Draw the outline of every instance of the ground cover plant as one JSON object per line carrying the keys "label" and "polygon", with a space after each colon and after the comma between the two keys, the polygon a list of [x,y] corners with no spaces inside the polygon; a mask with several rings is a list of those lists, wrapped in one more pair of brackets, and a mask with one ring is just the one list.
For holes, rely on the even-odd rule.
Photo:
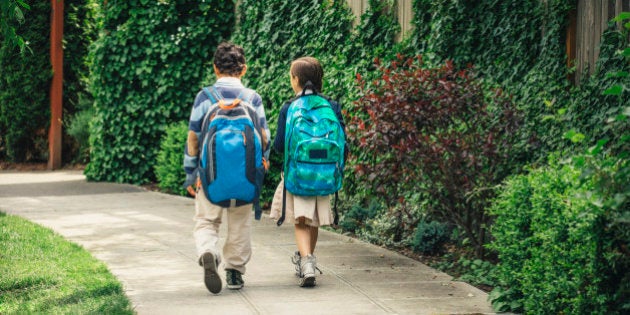
{"label": "ground cover plant", "polygon": [[108,270],[105,265],[94,258],[81,247],[65,240],[60,236],[49,230],[19,217],[0,212],[0,278],[0,313],[5,314],[21,313],[76,314],[134,314],[130,303],[125,295],[121,284]]}

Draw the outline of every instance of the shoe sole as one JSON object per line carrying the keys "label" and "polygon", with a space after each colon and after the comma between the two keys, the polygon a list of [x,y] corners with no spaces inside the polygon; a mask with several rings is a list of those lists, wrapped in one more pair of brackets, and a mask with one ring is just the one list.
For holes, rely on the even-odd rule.
{"label": "shoe sole", "polygon": [[299,286],[302,287],[314,287],[316,284],[316,280],[315,276],[305,276],[299,279]]}
{"label": "shoe sole", "polygon": [[233,290],[237,290],[242,288],[243,287],[242,283],[241,285],[229,285],[228,283],[227,287],[228,289]]}
{"label": "shoe sole", "polygon": [[215,258],[212,253],[204,253],[202,257],[202,261],[204,270],[204,281],[205,285],[210,292],[214,294],[220,293],[222,288],[222,282],[220,277],[217,271],[217,266]]}

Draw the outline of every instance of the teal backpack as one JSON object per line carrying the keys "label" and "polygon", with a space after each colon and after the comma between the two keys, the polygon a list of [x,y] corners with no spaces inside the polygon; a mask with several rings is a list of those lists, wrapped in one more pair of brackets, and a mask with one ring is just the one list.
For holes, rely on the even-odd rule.
{"label": "teal backpack", "polygon": [[[323,196],[337,193],[342,187],[344,165],[345,133],[343,127],[338,119],[327,98],[317,94],[303,95],[292,101],[287,112],[283,169],[284,173],[284,188],[293,194],[299,196]],[[284,220],[285,204],[283,199],[283,213],[278,225]],[[335,214],[335,225],[338,219]],[[335,202],[335,213],[336,209],[336,197]]]}
{"label": "teal backpack", "polygon": [[345,137],[344,130],[327,99],[317,94],[302,95],[292,102],[288,109],[285,136],[284,182],[286,189],[294,195],[303,196],[323,196],[333,194],[341,189],[343,177]]}

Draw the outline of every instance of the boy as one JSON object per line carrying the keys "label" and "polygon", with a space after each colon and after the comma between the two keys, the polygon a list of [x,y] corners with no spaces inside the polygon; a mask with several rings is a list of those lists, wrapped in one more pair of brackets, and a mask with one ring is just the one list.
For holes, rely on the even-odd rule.
{"label": "boy", "polygon": [[[241,206],[231,206],[227,212],[228,235],[221,253],[218,248],[219,232],[223,211],[228,209],[210,203],[204,192],[198,189],[195,195],[195,219],[194,236],[200,265],[204,268],[204,282],[208,290],[216,295],[222,290],[222,281],[218,274],[217,268],[223,259],[228,289],[239,289],[243,287],[242,275],[246,270],[245,266],[251,257],[251,240],[250,235],[252,204]],[[231,43],[224,42],[218,46],[214,56],[213,66],[217,79],[213,86],[223,99],[234,99],[243,93],[251,95],[251,104],[254,108],[258,116],[260,126],[264,129],[264,141],[269,144],[269,132],[261,97],[254,91],[243,86],[240,79],[246,72],[247,68],[243,48]],[[184,168],[187,174],[184,186],[190,189],[197,183],[197,176],[196,171],[199,160],[201,127],[204,116],[214,103],[204,91],[200,91],[195,99],[189,123],[189,130],[184,159]],[[266,159],[269,154],[269,148],[263,153]]]}

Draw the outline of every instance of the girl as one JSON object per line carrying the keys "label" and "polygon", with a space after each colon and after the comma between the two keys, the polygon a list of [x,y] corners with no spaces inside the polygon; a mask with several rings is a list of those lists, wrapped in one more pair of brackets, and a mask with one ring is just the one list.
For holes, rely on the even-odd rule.
{"label": "girl", "polygon": [[[334,222],[330,204],[330,195],[320,196],[296,196],[285,190],[286,219],[295,226],[295,237],[298,250],[292,260],[296,267],[296,273],[299,278],[299,285],[305,287],[315,285],[315,275],[317,268],[316,260],[314,253],[318,237],[319,226],[330,225]],[[323,69],[318,60],[312,57],[304,57],[294,60],[291,64],[289,73],[291,85],[297,97],[314,94],[319,94],[322,88],[323,80]],[[287,113],[293,100],[285,103],[280,111],[276,136],[274,140],[274,150],[279,153],[284,154]],[[332,108],[343,129],[345,128],[339,104],[329,100]],[[283,205],[277,205],[282,200],[275,195],[273,208],[277,209]],[[284,184],[282,180],[277,190],[281,195]]]}

